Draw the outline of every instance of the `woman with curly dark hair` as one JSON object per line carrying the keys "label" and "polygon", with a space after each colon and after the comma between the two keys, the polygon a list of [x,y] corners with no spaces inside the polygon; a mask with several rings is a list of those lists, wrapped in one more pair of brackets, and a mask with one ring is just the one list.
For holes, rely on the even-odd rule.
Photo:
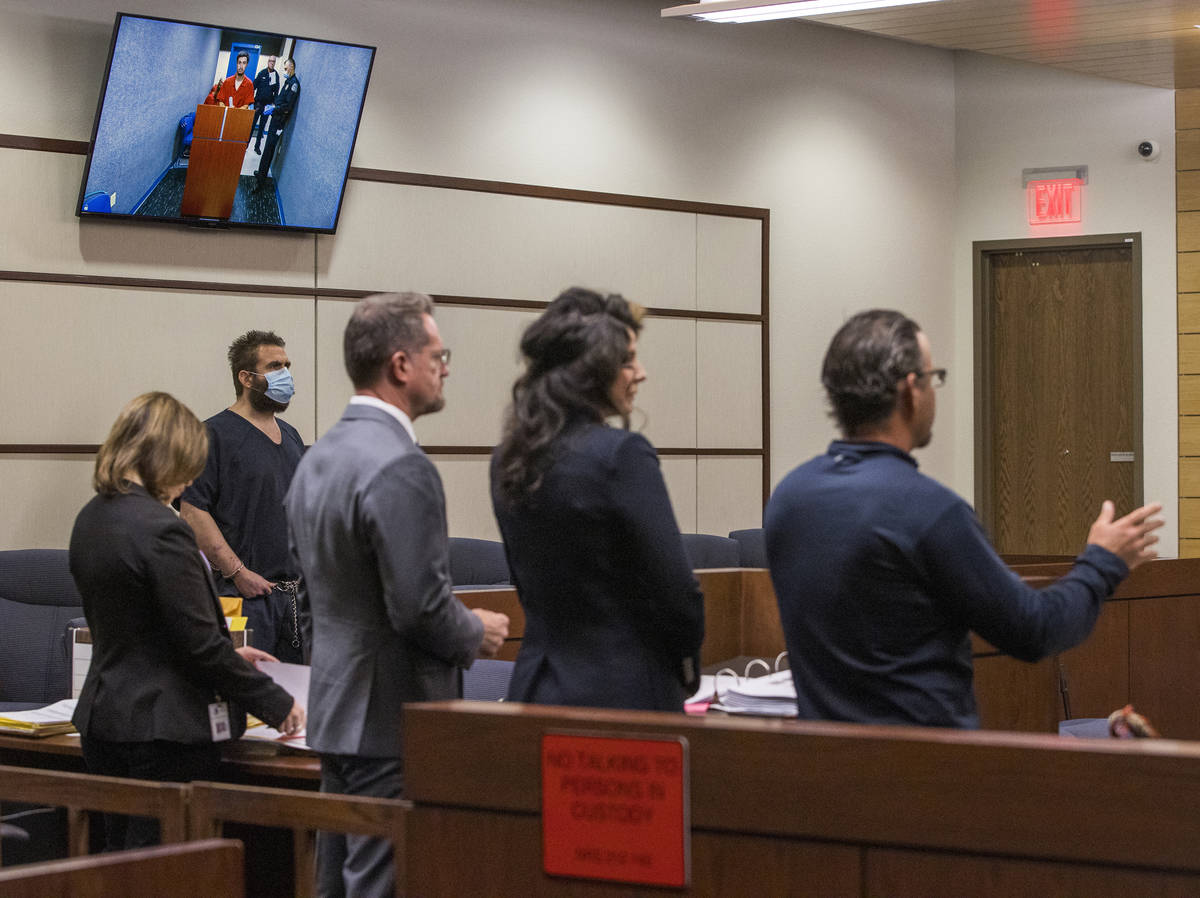
{"label": "woman with curly dark hair", "polygon": [[647,375],[636,355],[642,310],[618,296],[573,287],[556,298],[524,334],[520,346],[527,368],[515,383],[502,441],[494,453],[491,472],[493,504],[527,624],[508,694],[509,700],[553,704],[679,711],[698,678],[698,655],[703,636],[703,600],[687,561],[654,448],[639,434],[606,425],[606,418],[620,417],[627,427],[638,388]]}

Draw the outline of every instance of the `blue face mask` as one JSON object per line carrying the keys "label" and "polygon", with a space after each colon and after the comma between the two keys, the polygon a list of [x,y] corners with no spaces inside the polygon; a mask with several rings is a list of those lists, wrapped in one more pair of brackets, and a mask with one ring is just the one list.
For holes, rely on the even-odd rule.
{"label": "blue face mask", "polygon": [[266,378],[267,386],[263,392],[265,396],[277,402],[285,404],[291,401],[295,391],[293,379],[289,369],[285,368],[275,369],[262,375]]}

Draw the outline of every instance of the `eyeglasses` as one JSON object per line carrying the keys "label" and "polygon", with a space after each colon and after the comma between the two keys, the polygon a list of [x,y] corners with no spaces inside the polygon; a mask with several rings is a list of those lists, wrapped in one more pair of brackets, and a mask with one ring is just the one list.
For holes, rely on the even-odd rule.
{"label": "eyeglasses", "polygon": [[946,382],[948,371],[944,368],[938,368],[925,371],[918,370],[911,372],[920,377],[931,377],[931,383],[934,388],[941,388]]}
{"label": "eyeglasses", "polygon": [[441,365],[448,366],[451,358],[451,350],[448,348],[444,348],[439,351],[432,354],[433,359],[439,361]]}

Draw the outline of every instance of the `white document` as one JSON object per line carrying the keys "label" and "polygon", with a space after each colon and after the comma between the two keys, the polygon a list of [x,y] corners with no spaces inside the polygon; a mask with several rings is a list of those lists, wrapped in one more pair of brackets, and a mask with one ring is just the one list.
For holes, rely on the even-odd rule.
{"label": "white document", "polygon": [[310,666],[284,662],[274,662],[260,661],[255,664],[256,668],[266,674],[289,693],[303,707],[307,708],[310,677]]}
{"label": "white document", "polygon": [[0,714],[0,722],[13,728],[24,728],[33,729],[39,726],[59,724],[70,722],[77,704],[77,699],[65,699],[45,707],[21,711],[10,711]]}
{"label": "white document", "polygon": [[712,701],[715,696],[715,684],[716,676],[705,674],[701,676],[699,689],[685,701],[685,705]]}
{"label": "white document", "polygon": [[[283,662],[258,661],[255,666],[262,672],[266,674],[293,696],[294,700],[307,710],[310,670],[309,666]],[[293,736],[287,736],[259,721],[257,725],[250,725],[243,736],[243,740],[274,742],[296,750],[311,751],[306,742],[306,729]]]}

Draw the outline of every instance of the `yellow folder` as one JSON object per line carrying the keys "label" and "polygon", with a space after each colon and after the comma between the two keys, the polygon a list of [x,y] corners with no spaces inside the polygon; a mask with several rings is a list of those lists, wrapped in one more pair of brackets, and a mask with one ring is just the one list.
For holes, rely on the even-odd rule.
{"label": "yellow folder", "polygon": [[239,596],[220,596],[219,599],[222,607],[223,613],[226,617],[237,617],[242,615],[243,605],[243,599]]}

